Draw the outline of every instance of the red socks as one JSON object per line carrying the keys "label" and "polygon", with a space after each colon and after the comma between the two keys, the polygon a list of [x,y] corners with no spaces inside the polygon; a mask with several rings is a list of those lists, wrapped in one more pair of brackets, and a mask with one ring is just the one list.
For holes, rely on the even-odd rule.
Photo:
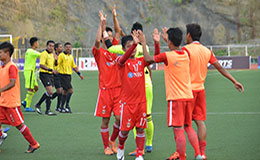
{"label": "red socks", "polygon": [[185,127],[185,130],[186,132],[191,145],[192,145],[193,148],[195,152],[195,157],[197,157],[197,155],[200,155],[200,152],[198,139],[197,135],[194,129],[190,126],[189,127]]}
{"label": "red socks", "polygon": [[102,128],[101,126],[101,134],[104,146],[105,150],[108,146],[109,148],[109,128],[108,127],[106,128]]}
{"label": "red socks", "polygon": [[185,160],[185,154],[186,142],[186,138],[184,133],[184,129],[178,128],[174,128],[174,130],[176,145],[177,151],[180,155],[180,160]]}
{"label": "red socks", "polygon": [[31,134],[31,133],[28,127],[24,124],[19,130],[23,135],[26,140],[28,141],[31,146],[34,145],[38,144],[37,143]]}
{"label": "red socks", "polygon": [[121,131],[120,133],[119,131],[119,141],[118,148],[122,150],[124,149],[125,142],[128,137],[128,135],[124,136]]}
{"label": "red socks", "polygon": [[141,155],[142,156],[144,146],[145,140],[145,133],[143,132],[141,133],[137,133],[136,136],[136,140],[137,152],[136,157],[140,156]]}
{"label": "red socks", "polygon": [[205,150],[207,143],[206,141],[199,141],[199,144],[201,155],[206,155],[205,152]]}
{"label": "red socks", "polygon": [[115,122],[113,126],[113,131],[111,137],[110,136],[110,141],[113,141],[114,142],[118,136],[120,129],[119,131],[119,127]]}

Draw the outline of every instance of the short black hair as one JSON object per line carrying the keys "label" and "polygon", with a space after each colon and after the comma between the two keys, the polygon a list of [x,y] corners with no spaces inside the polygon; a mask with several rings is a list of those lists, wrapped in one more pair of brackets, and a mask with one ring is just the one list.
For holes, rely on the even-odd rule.
{"label": "short black hair", "polygon": [[109,31],[113,32],[112,28],[110,27],[106,27],[106,31],[109,32]]}
{"label": "short black hair", "polygon": [[60,43],[55,43],[54,47],[55,51],[59,46],[60,45],[62,44]]}
{"label": "short black hair", "polygon": [[0,44],[0,50],[4,50],[4,52],[9,52],[9,56],[11,57],[14,51],[14,47],[11,43],[7,42],[4,42]]}
{"label": "short black hair", "polygon": [[32,47],[34,43],[38,41],[38,38],[36,37],[32,37],[30,40],[30,44]]}
{"label": "short black hair", "polygon": [[137,22],[133,24],[131,31],[131,33],[135,30],[139,30],[143,31],[143,29],[142,24],[141,24],[138,22]]}
{"label": "short black hair", "polygon": [[173,44],[173,45],[177,47],[180,46],[180,45],[182,41],[182,34],[183,34],[181,30],[177,27],[178,28],[172,28],[168,29],[167,34],[168,34],[168,38]]}
{"label": "short black hair", "polygon": [[187,35],[189,32],[193,41],[200,41],[200,38],[202,34],[201,28],[199,24],[198,24],[192,23],[194,24],[187,24],[186,27],[187,31]]}
{"label": "short black hair", "polygon": [[124,36],[121,40],[121,44],[123,49],[128,41],[133,41],[133,37],[131,35],[128,35]]}
{"label": "short black hair", "polygon": [[66,45],[71,45],[71,46],[73,45],[69,42],[67,42],[64,44],[64,48]]}
{"label": "short black hair", "polygon": [[46,45],[48,46],[50,43],[56,44],[55,43],[53,40],[48,40]]}

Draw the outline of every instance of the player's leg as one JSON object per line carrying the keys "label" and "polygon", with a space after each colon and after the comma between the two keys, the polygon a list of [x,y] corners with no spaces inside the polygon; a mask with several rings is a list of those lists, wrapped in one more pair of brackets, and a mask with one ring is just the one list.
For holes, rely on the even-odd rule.
{"label": "player's leg", "polygon": [[64,113],[66,113],[65,106],[66,99],[67,95],[67,89],[65,88],[63,88],[62,92],[61,105],[61,111],[59,112]]}
{"label": "player's leg", "polygon": [[182,105],[182,102],[169,100],[168,102],[167,121],[168,127],[173,127],[174,137],[176,145],[176,151],[178,151],[174,153],[167,159],[175,159],[180,158],[178,159],[183,160],[186,158],[185,153],[186,143],[186,139],[184,131],[184,118],[185,116]]}
{"label": "player's leg", "polygon": [[131,108],[135,108],[137,107],[128,104],[124,102],[122,102],[122,105],[120,123],[119,141],[118,146],[117,159],[119,160],[124,159],[124,155],[125,141],[127,140],[129,131],[133,129],[135,125],[135,123],[136,117],[132,114],[135,112],[132,112]]}
{"label": "player's leg", "polygon": [[207,135],[207,131],[206,126],[204,122],[205,121],[198,120],[194,120],[197,126],[197,131],[199,142],[200,151],[202,156],[205,157],[206,157],[205,151],[207,143],[206,139]]}
{"label": "player's leg", "polygon": [[15,126],[20,132],[29,143],[29,147],[27,151],[25,152],[30,153],[32,153],[39,148],[40,145],[36,142],[29,129],[24,123],[23,115],[21,111],[20,107],[15,107],[17,108],[10,108],[6,109],[5,116],[6,114],[6,118],[10,123],[10,125]]}
{"label": "player's leg", "polygon": [[69,87],[66,97],[66,104],[65,109],[67,113],[72,113],[69,103],[70,103],[70,100],[73,93],[73,89],[71,85],[70,84],[71,88]]}
{"label": "player's leg", "polygon": [[110,97],[108,97],[109,95],[107,90],[105,89],[99,89],[98,97],[95,111],[94,116],[98,117],[102,117],[102,121],[100,129],[102,139],[104,146],[104,152],[106,155],[110,155],[114,153],[113,152],[110,147],[109,144],[109,123],[112,110]]}
{"label": "player's leg", "polygon": [[154,127],[152,119],[152,114],[151,116],[152,111],[152,107],[153,97],[152,85],[148,85],[148,87],[146,84],[146,90],[147,106],[147,128],[145,129],[146,141],[146,150],[147,152],[151,152],[152,150],[152,143],[154,131]]}
{"label": "player's leg", "polygon": [[110,155],[114,153],[113,152],[110,147],[109,144],[109,124],[110,118],[108,117],[105,118],[105,117],[102,118],[101,131],[100,129],[102,139],[104,146],[104,152],[106,155]]}
{"label": "player's leg", "polygon": [[204,122],[206,119],[206,101],[205,90],[204,90],[197,92],[193,92],[194,98],[193,104],[194,110],[193,108],[193,113],[192,117],[195,122],[197,126],[197,133],[199,142],[200,150],[202,157],[204,157],[204,159],[207,159],[205,151],[207,143],[206,139],[207,135],[207,131],[206,126]]}
{"label": "player's leg", "polygon": [[109,90],[109,94],[113,102],[112,109],[113,112],[115,117],[115,121],[113,125],[113,131],[110,138],[110,142],[111,148],[114,153],[117,153],[117,147],[116,140],[119,134],[121,112],[121,98],[120,100],[121,89],[122,88],[118,87]]}
{"label": "player's leg", "polygon": [[21,104],[25,107],[25,111],[28,112],[34,112],[34,110],[30,107],[33,95],[34,95],[36,91],[34,90],[35,84],[36,79],[35,74],[33,71],[26,71],[24,72],[25,80],[25,87],[28,88],[25,100],[21,102],[23,103]]}
{"label": "player's leg", "polygon": [[16,127],[28,142],[29,143],[29,147],[27,151],[25,152],[28,153],[32,153],[40,147],[39,142],[38,144],[32,135],[28,127],[23,123],[17,126]]}
{"label": "player's leg", "polygon": [[120,126],[120,115],[115,115],[115,121],[113,125],[113,129],[110,139],[109,143],[110,143],[112,151],[115,153],[117,153],[117,147],[116,140],[119,134],[120,128],[119,130]]}
{"label": "player's leg", "polygon": [[51,111],[51,102],[53,93],[53,89],[52,85],[48,85],[50,86],[46,86],[45,88],[47,92],[46,105],[46,109],[45,114],[51,116],[53,116],[57,114],[52,112]]}
{"label": "player's leg", "polygon": [[[57,98],[58,96],[57,101],[56,111],[60,112],[61,110],[61,104],[62,94],[62,90],[60,78],[60,75],[54,75],[54,85],[56,90]],[[55,98],[54,96],[53,99]]]}
{"label": "player's leg", "polygon": [[134,112],[134,113],[136,117],[135,125],[136,127],[136,137],[135,142],[136,140],[136,146],[137,150],[136,155],[137,159],[143,159],[144,148],[145,140],[145,133],[144,131],[147,127],[147,104],[146,102],[144,103],[140,103],[136,106],[134,107],[138,109]]}
{"label": "player's leg", "polygon": [[187,134],[187,136],[189,140],[189,141],[193,148],[195,152],[195,157],[199,157],[201,155],[199,147],[198,137],[195,131],[192,127],[192,113],[193,109],[191,100],[186,102],[185,111],[185,118],[184,125],[185,123],[184,129]]}
{"label": "player's leg", "polygon": [[142,157],[143,155],[144,146],[145,142],[145,134],[144,130],[146,129],[142,128],[136,128],[136,138],[135,138],[137,150],[136,153],[136,157]]}
{"label": "player's leg", "polygon": [[[72,95],[73,94],[73,90],[71,82],[71,76],[69,75],[63,75],[63,77],[62,81],[64,81],[62,85],[63,89],[67,90],[66,91],[66,93],[67,94],[63,94],[63,101],[65,98],[65,102],[66,104],[64,110],[65,108],[66,113],[72,113],[71,110],[69,103]],[[66,98],[65,96],[66,95]]]}
{"label": "player's leg", "polygon": [[56,111],[60,112],[61,111],[61,107],[62,93],[62,88],[60,87],[61,88],[56,88],[57,98],[58,96],[57,101]]}

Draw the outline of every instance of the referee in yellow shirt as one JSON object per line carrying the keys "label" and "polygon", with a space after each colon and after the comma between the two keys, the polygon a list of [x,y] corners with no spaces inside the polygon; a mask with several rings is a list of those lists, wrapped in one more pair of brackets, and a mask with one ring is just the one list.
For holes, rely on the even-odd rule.
{"label": "referee in yellow shirt", "polygon": [[[76,65],[75,64],[73,56],[71,54],[72,47],[71,43],[67,42],[64,45],[64,47],[65,51],[58,56],[58,62],[59,74],[61,82],[61,85],[63,89],[62,101],[61,106],[61,113],[72,113],[69,104],[72,93],[73,95],[73,90],[71,82],[71,76],[73,72],[72,69],[79,75],[82,80],[84,79],[84,78],[79,71]],[[64,106],[64,104],[65,105],[65,109]],[[66,106],[65,104],[66,103]]]}
{"label": "referee in yellow shirt", "polygon": [[54,58],[54,54],[53,54],[55,42],[51,40],[50,39],[47,43],[47,49],[42,52],[40,56],[40,79],[46,90],[46,94],[45,92],[39,101],[36,105],[36,109],[37,113],[42,114],[40,105],[45,99],[46,103],[46,109],[45,114],[51,116],[57,115],[56,114],[50,111],[52,95],[53,95],[53,89],[54,81],[53,74],[57,74],[59,73],[55,70],[53,70],[54,66],[55,59]]}

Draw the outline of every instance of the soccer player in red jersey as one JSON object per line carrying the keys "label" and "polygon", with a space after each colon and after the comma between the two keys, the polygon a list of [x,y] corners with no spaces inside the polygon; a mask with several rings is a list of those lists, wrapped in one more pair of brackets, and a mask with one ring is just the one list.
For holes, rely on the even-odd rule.
{"label": "soccer player in red jersey", "polygon": [[[24,123],[23,115],[20,108],[21,103],[20,98],[20,83],[19,78],[18,69],[15,64],[11,61],[11,57],[13,53],[14,49],[13,45],[7,42],[5,42],[0,45],[0,60],[1,60],[3,64],[0,68],[0,78],[1,76],[0,85],[0,127],[1,129],[1,124],[5,124],[14,126],[22,133],[24,137],[29,143],[30,144],[28,149],[25,153],[32,153],[40,147],[39,143],[37,143],[31,134],[30,130],[29,129]],[[4,138],[1,131],[0,132],[0,143],[1,145],[4,139]]]}
{"label": "soccer player in red jersey", "polygon": [[182,49],[188,53],[190,58],[190,68],[191,82],[194,99],[193,102],[193,119],[197,126],[198,130],[198,134],[200,149],[203,159],[207,159],[205,152],[206,144],[207,144],[206,139],[207,132],[206,131],[206,126],[204,122],[206,119],[206,101],[204,83],[206,78],[207,72],[207,67],[208,63],[212,64],[222,75],[231,81],[239,92],[244,92],[243,85],[238,82],[235,78],[220,65],[216,58],[213,54],[213,52],[204,46],[199,42],[202,34],[200,25],[196,24],[188,24],[186,26],[187,32],[186,37],[186,41],[188,45],[184,46]]}
{"label": "soccer player in red jersey", "polygon": [[[116,153],[117,153],[117,146],[115,141],[118,136],[119,132],[121,104],[120,103],[121,83],[119,75],[117,66],[115,61],[118,56],[109,52],[103,48],[100,47],[100,44],[102,33],[102,23],[105,23],[106,19],[101,11],[99,13],[100,23],[97,34],[95,44],[92,51],[93,54],[98,67],[99,73],[99,89],[98,98],[94,115],[98,117],[102,117],[101,134],[104,146],[104,151],[106,155],[110,155]],[[113,131],[109,142],[109,126],[108,126],[111,116],[111,112],[113,112],[115,117],[115,122],[113,126]],[[104,34],[108,35],[107,33],[104,29]],[[110,149],[109,143],[112,145]],[[102,42],[102,46],[105,44]],[[105,24],[103,26],[105,29]]]}
{"label": "soccer player in red jersey", "polygon": [[[146,42],[145,37],[141,31],[139,31],[139,39],[143,46],[144,56],[146,62],[151,63],[157,63],[164,62],[165,82],[166,94],[166,98],[168,102],[168,112],[167,117],[168,127],[173,127],[175,137],[177,152],[178,150],[180,160],[185,160],[186,156],[185,157],[186,140],[184,130],[186,131],[189,140],[194,149],[195,153],[195,159],[197,160],[202,159],[200,153],[197,135],[192,126],[192,101],[193,97],[191,87],[189,60],[188,54],[179,48],[182,40],[182,31],[178,28],[171,28],[167,31],[168,39],[168,45],[170,50],[172,50],[168,52],[160,53],[160,49],[159,45],[160,35],[157,29],[154,30],[153,38],[155,42],[155,56],[153,57],[149,56],[146,47]],[[173,160],[175,159],[175,155],[171,155],[168,159]],[[189,130],[186,129],[189,128]]]}
{"label": "soccer player in red jersey", "polygon": [[124,160],[124,148],[125,142],[128,136],[129,131],[136,127],[137,134],[136,135],[136,143],[137,149],[136,160],[144,160],[142,155],[145,141],[145,137],[144,130],[147,126],[147,106],[146,101],[144,71],[144,67],[150,65],[144,61],[144,57],[137,58],[135,57],[136,51],[136,47],[139,42],[138,38],[138,34],[136,30],[134,30],[131,35],[126,36],[121,39],[123,50],[127,52],[121,57],[117,58],[117,63],[119,68],[119,72],[122,84],[121,98],[122,102],[121,119],[118,150],[117,157],[118,160]]}

